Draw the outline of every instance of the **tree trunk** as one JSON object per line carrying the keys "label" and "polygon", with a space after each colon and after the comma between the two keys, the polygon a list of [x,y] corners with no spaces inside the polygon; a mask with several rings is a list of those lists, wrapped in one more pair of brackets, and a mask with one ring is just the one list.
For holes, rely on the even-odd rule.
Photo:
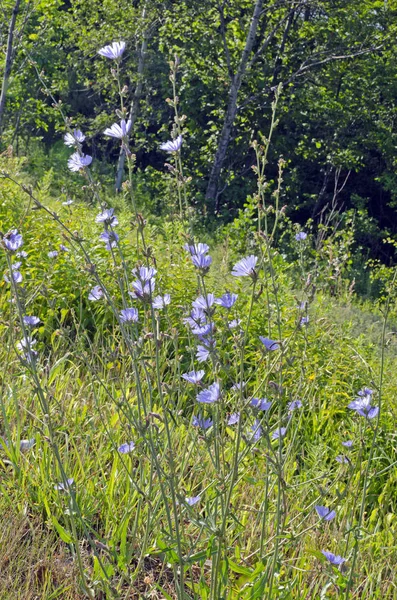
{"label": "tree trunk", "polygon": [[[148,29],[146,28],[143,34],[143,38],[138,61],[137,82],[130,109],[129,118],[131,121],[131,125],[130,132],[132,132],[139,110],[139,104],[142,92],[143,84],[143,74],[148,43]],[[126,155],[124,149],[121,147],[118,163],[115,182],[115,190],[118,194],[121,190]],[[144,8],[142,16],[145,17],[146,10]]]}
{"label": "tree trunk", "polygon": [[216,152],[210,176],[206,193],[206,200],[211,202],[216,201],[216,211],[219,207],[218,194],[219,179],[230,141],[232,129],[237,111],[237,100],[242,81],[245,74],[248,62],[255,40],[257,28],[261,13],[264,0],[256,0],[252,18],[245,45],[237,71],[233,78],[229,92],[228,101],[225,117]]}
{"label": "tree trunk", "polygon": [[5,111],[6,95],[7,90],[11,73],[14,55],[13,48],[13,44],[16,21],[20,6],[21,0],[16,0],[12,13],[8,33],[7,46],[5,62],[3,79],[0,97],[0,137],[1,137],[3,126],[3,120]]}

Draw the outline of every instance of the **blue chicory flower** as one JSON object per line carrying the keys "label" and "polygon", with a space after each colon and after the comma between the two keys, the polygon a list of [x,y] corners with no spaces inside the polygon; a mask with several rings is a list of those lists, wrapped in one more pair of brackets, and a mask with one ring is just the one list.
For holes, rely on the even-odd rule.
{"label": "blue chicory flower", "polygon": [[69,248],[62,244],[60,244],[59,249],[62,252],[68,252],[70,251]]}
{"label": "blue chicory flower", "polygon": [[291,412],[295,410],[300,409],[302,406],[303,405],[301,400],[294,400],[289,403],[287,407],[289,412]]}
{"label": "blue chicory flower", "polygon": [[197,348],[196,357],[198,361],[199,362],[203,362],[207,360],[210,355],[210,349],[207,347],[202,345],[198,345]]}
{"label": "blue chicory flower", "polygon": [[342,564],[347,560],[339,555],[336,555],[328,551],[321,550],[322,553],[327,559],[330,563],[336,566],[338,566]]}
{"label": "blue chicory flower", "polygon": [[281,427],[273,432],[271,437],[272,437],[273,440],[278,439],[281,437],[282,438],[284,437],[286,433],[286,429],[285,427]]}
{"label": "blue chicory flower", "polygon": [[128,322],[137,322],[138,320],[138,313],[137,309],[132,307],[133,308],[128,308],[121,310],[119,317],[121,322],[125,323]]}
{"label": "blue chicory flower", "polygon": [[60,491],[68,491],[71,486],[73,485],[74,481],[74,479],[73,478],[69,478],[66,480],[66,484],[63,482],[57,483],[59,484],[54,485],[54,489]]}
{"label": "blue chicory flower", "polygon": [[81,154],[81,156],[78,152],[74,152],[70,157],[68,161],[68,168],[73,172],[77,172],[86,167],[90,165],[92,161],[92,157],[88,155]]}
{"label": "blue chicory flower", "polygon": [[119,42],[114,42],[110,45],[105,46],[101,48],[98,52],[98,54],[107,58],[114,60],[116,60],[121,57],[125,49],[126,43],[123,41]]}
{"label": "blue chicory flower", "polygon": [[373,419],[378,415],[379,411],[379,407],[375,407],[371,406],[372,395],[359,396],[356,400],[349,403],[348,408],[355,411],[360,415],[369,419]]}
{"label": "blue chicory flower", "polygon": [[211,404],[219,400],[220,396],[220,386],[218,382],[214,382],[212,385],[198,393],[196,400],[201,403],[207,404]]}
{"label": "blue chicory flower", "polygon": [[279,349],[280,347],[279,343],[269,338],[261,336],[259,336],[259,338],[262,343],[268,351],[275,351]]}
{"label": "blue chicory flower", "polygon": [[102,288],[98,285],[93,287],[88,296],[88,299],[91,301],[96,301],[100,300],[103,296],[104,293]]}
{"label": "blue chicory flower", "polygon": [[171,303],[171,298],[170,294],[166,294],[162,296],[159,296],[161,295],[155,297],[152,302],[152,305],[154,309],[161,310]]}
{"label": "blue chicory flower", "polygon": [[[15,284],[19,284],[22,283],[23,279],[22,275],[19,271],[15,270],[13,270],[11,274],[11,277],[13,281]],[[11,283],[9,276],[6,274],[4,274],[4,279],[7,283]]]}
{"label": "blue chicory flower", "polygon": [[49,252],[48,253],[48,257],[51,259],[56,258],[58,255],[58,251],[54,250]]}
{"label": "blue chicory flower", "polygon": [[342,442],[342,444],[344,447],[348,447],[349,448],[353,446],[353,441],[349,440]]}
{"label": "blue chicory flower", "polygon": [[301,326],[308,325],[309,323],[309,316],[302,316],[300,320],[300,324]]}
{"label": "blue chicory flower", "polygon": [[242,321],[238,319],[234,320],[233,320],[228,323],[230,329],[233,329],[237,327],[241,324]]}
{"label": "blue chicory flower", "polygon": [[259,441],[262,435],[262,428],[259,420],[257,418],[254,423],[251,427],[251,431],[253,432],[252,439],[255,442]]}
{"label": "blue chicory flower", "polygon": [[255,268],[259,257],[252,255],[248,257],[244,258],[236,263],[233,268],[231,274],[236,277],[249,276],[256,276]]}
{"label": "blue chicory flower", "polygon": [[261,411],[265,411],[269,410],[272,404],[272,402],[267,400],[266,398],[260,399],[256,398],[252,398],[250,405],[254,408]]}
{"label": "blue chicory flower", "polygon": [[225,308],[230,309],[234,305],[238,298],[237,294],[226,292],[221,298],[217,298],[215,301],[216,304],[220,305]]}
{"label": "blue chicory flower", "polygon": [[131,283],[135,291],[129,293],[133,298],[137,298],[141,300],[148,300],[151,298],[155,288],[155,278],[151,279],[151,280],[144,282],[138,280]]}
{"label": "blue chicory flower", "polygon": [[118,235],[115,231],[108,230],[103,232],[100,235],[100,239],[105,242],[105,247],[107,250],[111,250],[111,249],[116,247],[119,240],[119,236]]}
{"label": "blue chicory flower", "polygon": [[324,506],[319,505],[315,505],[315,509],[317,513],[320,518],[326,521],[330,521],[334,519],[337,513],[333,510],[331,510]]}
{"label": "blue chicory flower", "polygon": [[307,237],[307,233],[303,231],[300,231],[302,232],[298,232],[295,236],[295,239],[298,241],[304,241]]}
{"label": "blue chicory flower", "polygon": [[350,463],[349,458],[343,455],[338,455],[336,458],[337,463],[346,464]]}
{"label": "blue chicory flower", "polygon": [[227,421],[227,425],[231,426],[236,424],[239,422],[240,418],[240,414],[241,413],[237,412],[230,415]]}
{"label": "blue chicory flower", "polygon": [[181,135],[180,135],[175,139],[171,140],[161,144],[160,149],[164,151],[169,153],[178,152],[182,146],[182,142],[183,140]]}
{"label": "blue chicory flower", "polygon": [[210,418],[206,419],[203,417],[199,416],[193,416],[192,423],[193,427],[198,427],[204,430],[206,430],[210,428],[213,424],[213,422]]}
{"label": "blue chicory flower", "polygon": [[120,139],[126,138],[131,128],[132,122],[131,120],[125,121],[125,119],[122,119],[119,126],[117,123],[112,125],[111,127],[104,130],[104,135],[115,138]]}
{"label": "blue chicory flower", "polygon": [[212,262],[212,257],[209,255],[205,255],[199,254],[201,255],[193,255],[192,257],[192,261],[195,267],[199,269],[205,270],[209,269],[210,266]]}
{"label": "blue chicory flower", "polygon": [[20,451],[22,452],[26,452],[31,449],[32,449],[35,444],[35,439],[33,438],[29,439],[24,439],[20,440]]}
{"label": "blue chicory flower", "polygon": [[183,374],[182,377],[184,379],[190,383],[191,383],[196,385],[200,383],[205,374],[204,370],[194,371],[193,369],[193,371],[186,373]]}
{"label": "blue chicory flower", "polygon": [[96,223],[103,223],[107,226],[114,227],[118,225],[118,221],[116,216],[114,214],[114,210],[113,208],[109,208],[98,214],[95,220]]}
{"label": "blue chicory flower", "polygon": [[201,498],[200,496],[196,496],[194,497],[186,497],[185,499],[186,503],[190,506],[193,506],[199,502]]}
{"label": "blue chicory flower", "polygon": [[70,147],[77,146],[82,143],[85,139],[85,135],[78,129],[74,129],[72,133],[66,133],[64,137],[64,144]]}
{"label": "blue chicory flower", "polygon": [[135,268],[132,271],[133,275],[134,275],[143,283],[151,282],[157,273],[156,269],[152,267],[148,267],[142,266],[141,267]]}
{"label": "blue chicory flower", "polygon": [[135,443],[132,441],[130,441],[119,446],[118,448],[118,452],[122,454],[127,454],[131,452],[135,449]]}
{"label": "blue chicory flower", "polygon": [[40,319],[38,317],[34,316],[27,316],[27,315],[23,317],[23,324],[29,327],[34,327],[40,323]]}
{"label": "blue chicory flower", "polygon": [[20,248],[23,244],[23,239],[21,234],[19,234],[17,229],[15,229],[10,231],[4,235],[3,240],[4,245],[10,252],[14,252]]}
{"label": "blue chicory flower", "polygon": [[215,297],[213,293],[209,293],[205,296],[201,296],[199,297],[194,301],[192,303],[193,308],[199,309],[204,311],[209,309],[216,301]]}

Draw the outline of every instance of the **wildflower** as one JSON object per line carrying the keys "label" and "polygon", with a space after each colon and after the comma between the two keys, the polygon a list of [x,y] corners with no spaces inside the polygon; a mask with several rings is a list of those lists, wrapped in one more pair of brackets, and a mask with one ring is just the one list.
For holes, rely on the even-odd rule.
{"label": "wildflower", "polygon": [[171,300],[170,294],[166,294],[163,296],[156,296],[153,300],[152,305],[154,309],[161,310],[166,306],[170,304]]}
{"label": "wildflower", "polygon": [[349,440],[342,442],[342,444],[344,447],[348,447],[349,448],[353,446],[353,441]]}
{"label": "wildflower", "polygon": [[70,251],[69,248],[62,244],[60,244],[59,249],[62,252],[68,252]]}
{"label": "wildflower", "polygon": [[176,139],[165,142],[160,145],[160,149],[169,153],[175,152],[179,151],[182,145],[182,137],[180,134]]}
{"label": "wildflower", "polygon": [[241,413],[237,412],[230,415],[227,422],[227,425],[231,426],[236,424],[239,422],[240,418],[240,414]]}
{"label": "wildflower", "polygon": [[48,256],[50,259],[55,258],[58,256],[58,251],[55,250],[53,251],[48,252]]}
{"label": "wildflower", "polygon": [[191,329],[192,333],[200,338],[207,336],[213,331],[214,327],[213,323],[205,323],[205,324],[198,326],[192,327]]}
{"label": "wildflower", "polygon": [[255,269],[258,259],[259,258],[253,255],[249,255],[251,256],[244,258],[235,264],[231,273],[234,277],[250,276],[255,277],[256,275]]}
{"label": "wildflower", "polygon": [[231,293],[227,292],[221,298],[217,298],[215,301],[216,304],[220,305],[225,308],[230,309],[234,305],[238,298],[238,295],[236,294]]}
{"label": "wildflower", "polygon": [[211,404],[219,400],[220,396],[220,386],[218,382],[214,382],[209,388],[203,390],[198,394],[196,398],[198,402],[206,404]]}
{"label": "wildflower", "polygon": [[274,351],[279,349],[280,347],[279,343],[266,337],[260,336],[259,337],[260,340],[268,351]]}
{"label": "wildflower", "polygon": [[96,223],[103,223],[107,226],[114,227],[118,225],[118,221],[116,216],[114,214],[114,210],[115,209],[111,208],[110,209],[106,209],[101,213],[97,215],[96,220],[95,218]]}
{"label": "wildflower", "polygon": [[364,387],[363,389],[358,392],[358,396],[372,396],[374,392],[373,391],[373,390],[367,387]]}
{"label": "wildflower", "polygon": [[184,249],[190,252],[191,256],[197,255],[197,256],[201,255],[205,255],[209,251],[209,247],[207,244],[203,243],[198,243],[193,245],[185,244]]}
{"label": "wildflower", "polygon": [[20,248],[23,244],[23,239],[21,234],[19,234],[17,229],[14,229],[5,234],[3,238],[3,242],[5,246],[10,252],[14,252]]}
{"label": "wildflower", "polygon": [[198,327],[204,326],[207,322],[206,316],[202,308],[193,308],[191,312],[190,311],[190,316],[185,318],[183,322],[189,325],[191,329]]}
{"label": "wildflower", "polygon": [[65,206],[69,206],[73,204],[75,202],[71,199],[67,199],[67,200],[61,203]]}
{"label": "wildflower", "polygon": [[120,139],[126,138],[130,130],[132,123],[131,119],[126,122],[123,118],[119,124],[114,124],[109,128],[105,129],[104,135],[115,138]]}
{"label": "wildflower", "polygon": [[322,553],[327,559],[331,564],[338,566],[345,562],[347,560],[339,555],[336,555],[328,551],[321,550]]}
{"label": "wildflower", "polygon": [[347,457],[343,455],[339,455],[336,457],[336,461],[339,463],[344,464],[348,464],[350,462],[348,458],[349,457]]}
{"label": "wildflower", "polygon": [[122,444],[122,445],[118,447],[118,452],[122,454],[127,454],[133,451],[135,447],[135,443],[132,441],[130,441],[130,442]]}
{"label": "wildflower", "polygon": [[266,398],[260,399],[256,398],[252,398],[250,405],[254,408],[261,411],[265,411],[269,410],[272,404],[272,402],[267,400]]}
{"label": "wildflower", "polygon": [[203,362],[207,360],[210,354],[210,349],[202,345],[198,345],[196,355],[198,362]]}
{"label": "wildflower", "polygon": [[[20,272],[16,270],[13,270],[11,274],[11,277],[14,283],[17,284],[21,283],[23,280],[23,278]],[[4,275],[4,279],[7,283],[11,283],[11,282],[7,274]]]}
{"label": "wildflower", "polygon": [[126,46],[125,42],[121,41],[122,42],[114,42],[110,45],[105,46],[101,48],[98,52],[100,55],[110,59],[115,60],[121,57],[124,51]]}
{"label": "wildflower", "polygon": [[147,267],[141,266],[141,267],[133,269],[132,272],[138,279],[144,283],[146,282],[150,282],[157,273],[156,269],[152,267]]}
{"label": "wildflower", "polygon": [[195,370],[192,371],[187,373],[183,373],[182,378],[191,383],[196,385],[200,383],[205,373],[204,370],[194,371]]}
{"label": "wildflower", "polygon": [[198,297],[195,301],[192,302],[192,304],[193,308],[200,309],[204,311],[209,309],[216,301],[215,297],[213,293],[208,293],[205,297],[203,296]]}
{"label": "wildflower", "polygon": [[302,316],[300,320],[300,324],[301,326],[306,325],[310,324],[309,323],[309,316]]}
{"label": "wildflower", "polygon": [[105,247],[108,251],[109,250],[116,247],[119,240],[119,237],[117,233],[113,231],[105,231],[100,234],[100,239],[105,242]]}
{"label": "wildflower", "polygon": [[58,483],[59,484],[54,485],[54,489],[60,491],[68,491],[69,488],[73,485],[74,481],[74,479],[73,478],[69,478],[66,480],[66,484],[62,482]]}
{"label": "wildflower", "polygon": [[288,411],[291,412],[295,410],[299,409],[302,407],[302,403],[301,400],[294,400],[289,403],[287,409],[288,407]]}
{"label": "wildflower", "polygon": [[304,241],[307,237],[307,233],[303,231],[300,231],[302,232],[298,232],[295,236],[295,239],[298,241]]}
{"label": "wildflower", "polygon": [[230,329],[232,329],[238,327],[241,323],[242,321],[238,319],[237,320],[233,320],[228,323]]}
{"label": "wildflower", "polygon": [[299,309],[303,311],[307,310],[306,309],[307,303],[307,301],[302,301],[298,306]]}
{"label": "wildflower", "polygon": [[17,349],[21,351],[25,351],[29,349],[34,346],[37,342],[38,341],[34,339],[29,336],[25,336],[17,345]]}
{"label": "wildflower", "polygon": [[334,519],[336,515],[336,513],[333,509],[332,511],[324,506],[317,505],[316,504],[315,509],[317,513],[320,518],[326,521],[330,521]]}
{"label": "wildflower", "polygon": [[150,280],[145,282],[140,281],[136,281],[132,282],[132,287],[133,285],[134,291],[128,293],[134,298],[138,298],[142,300],[150,299],[155,288],[155,279]]}
{"label": "wildflower", "polygon": [[73,172],[77,172],[86,167],[90,165],[92,161],[92,157],[88,155],[80,155],[77,151],[70,156],[68,163],[68,168]]}
{"label": "wildflower", "polygon": [[35,439],[33,438],[29,439],[24,439],[20,440],[20,450],[21,452],[25,452],[31,449],[35,444]]}
{"label": "wildflower", "polygon": [[209,269],[210,266],[212,262],[212,257],[208,255],[204,255],[200,254],[201,255],[193,255],[192,257],[192,261],[194,265],[195,266],[199,269],[203,269],[204,270]]}
{"label": "wildflower", "polygon": [[186,497],[185,499],[186,503],[190,506],[193,506],[199,502],[201,498],[200,496],[195,496],[197,497]]}
{"label": "wildflower", "polygon": [[97,285],[91,290],[88,296],[88,299],[92,301],[96,301],[101,299],[102,298],[104,293],[102,289],[99,285]]}
{"label": "wildflower", "polygon": [[355,411],[360,415],[369,419],[373,419],[378,415],[379,411],[379,407],[375,407],[371,406],[371,402],[372,396],[370,394],[363,396],[361,396],[355,400],[349,403],[348,408]]}
{"label": "wildflower", "polygon": [[119,317],[121,322],[125,323],[128,322],[137,322],[138,320],[138,312],[136,308],[126,308],[128,309],[121,310]]}
{"label": "wildflower", "polygon": [[262,428],[258,419],[256,419],[254,423],[255,424],[251,426],[251,431],[253,432],[252,439],[255,443],[256,442],[261,438],[262,434]]}
{"label": "wildflower", "polygon": [[66,146],[72,147],[82,143],[85,139],[85,135],[78,129],[73,129],[75,130],[71,133],[66,133],[64,137],[64,142]]}
{"label": "wildflower", "polygon": [[25,259],[28,257],[28,253],[24,251],[21,251],[16,253],[16,256],[20,258]]}
{"label": "wildflower", "polygon": [[238,382],[234,384],[231,389],[234,391],[236,391],[244,389],[246,386],[246,382]]}
{"label": "wildflower", "polygon": [[23,320],[24,325],[31,327],[33,327],[39,324],[40,323],[40,319],[38,317],[34,316],[25,316],[24,315]]}
{"label": "wildflower", "polygon": [[273,432],[271,437],[275,440],[276,439],[282,438],[284,437],[286,433],[286,429],[285,427],[281,427]]}
{"label": "wildflower", "polygon": [[206,419],[202,417],[199,415],[198,417],[194,416],[192,420],[192,424],[194,427],[198,427],[204,430],[206,430],[210,428],[213,424],[213,422],[210,418]]}

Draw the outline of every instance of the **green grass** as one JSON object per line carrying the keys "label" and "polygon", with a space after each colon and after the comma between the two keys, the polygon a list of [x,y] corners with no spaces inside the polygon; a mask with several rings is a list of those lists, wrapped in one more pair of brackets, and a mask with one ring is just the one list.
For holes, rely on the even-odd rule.
{"label": "green grass", "polygon": [[[371,450],[372,426],[346,408],[365,384],[375,390],[374,403],[378,402],[383,317],[378,308],[363,305],[347,294],[337,299],[303,286],[312,265],[286,260],[273,251],[257,286],[250,320],[251,284],[231,277],[230,268],[237,259],[233,238],[221,240],[213,252],[214,262],[205,281],[206,289],[219,295],[227,289],[240,294],[235,309],[246,331],[244,355],[240,338],[225,327],[225,309],[217,308],[214,318],[219,362],[203,363],[206,386],[219,379],[224,394],[218,405],[197,407],[195,387],[181,380],[181,374],[198,366],[191,334],[181,320],[198,294],[199,282],[183,246],[186,240],[183,228],[177,223],[148,224],[144,231],[149,263],[156,265],[158,290],[172,294],[171,304],[155,322],[150,310],[139,305],[139,336],[126,338],[108,302],[90,303],[86,297],[96,281],[79,247],[47,213],[35,210],[13,183],[2,181],[0,196],[0,230],[21,229],[28,255],[20,269],[25,279],[18,294],[26,313],[40,316],[42,324],[34,331],[39,357],[37,372],[49,413],[44,413],[29,365],[21,363],[14,345],[22,337],[17,311],[6,282],[0,282],[1,437],[0,460],[0,598],[83,598],[90,588],[97,598],[177,598],[182,555],[186,598],[216,598],[210,575],[217,569],[217,585],[227,599],[281,598],[344,598],[357,537],[358,558],[351,586],[351,598],[397,598],[393,572],[397,560],[396,341],[387,327],[384,369],[383,409],[371,463],[362,526],[357,530],[364,476]],[[41,200],[59,215],[72,232],[78,231],[101,279],[105,281],[113,302],[122,307],[118,281],[124,272],[117,256],[115,266],[97,238],[101,229],[94,221],[98,211],[78,203],[69,209],[42,193]],[[127,210],[119,201],[119,233],[128,271],[144,258],[142,242]],[[264,436],[253,444],[250,429],[255,416],[248,406],[250,397],[267,397],[274,404],[262,421]],[[304,407],[293,413],[280,453],[279,443],[268,436],[287,421],[287,402],[300,398]],[[265,353],[257,337],[265,334],[277,339],[279,322],[284,352]],[[348,558],[344,570],[330,568],[320,553],[323,548]],[[190,423],[198,411],[213,418],[216,425],[205,434]],[[309,327],[299,327],[298,299],[310,296]],[[335,508],[337,518],[329,523],[320,522],[313,508],[316,503]],[[236,426],[224,426],[227,416],[239,409],[244,416],[239,443]],[[69,493],[53,488],[63,477],[62,470],[75,481]],[[46,254],[63,242],[71,249],[51,261]],[[133,439],[136,446],[132,454],[118,454],[117,447]],[[231,388],[240,379],[242,364],[247,384],[243,394]],[[19,440],[35,438],[34,448],[20,453]],[[190,508],[183,498],[199,495],[201,502]],[[340,464],[335,460],[342,452],[350,456],[351,464]],[[354,448],[345,451],[340,442],[354,439]],[[7,269],[3,252],[0,261],[2,272]]]}

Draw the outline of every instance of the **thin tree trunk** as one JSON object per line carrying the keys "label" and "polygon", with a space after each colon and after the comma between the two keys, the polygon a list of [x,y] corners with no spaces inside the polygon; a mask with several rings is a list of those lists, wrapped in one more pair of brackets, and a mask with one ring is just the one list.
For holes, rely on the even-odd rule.
{"label": "thin tree trunk", "polygon": [[[131,121],[131,126],[130,131],[132,132],[139,110],[139,104],[142,92],[143,84],[143,73],[145,64],[145,60],[148,44],[148,29],[144,30],[142,44],[140,49],[138,63],[137,82],[130,109],[129,118]],[[121,148],[117,168],[115,184],[115,189],[117,193],[121,191],[121,188],[124,170],[125,160],[126,156],[123,148]],[[144,18],[147,10],[144,8],[142,16]]]}
{"label": "thin tree trunk", "polygon": [[226,113],[213,164],[206,193],[206,200],[211,201],[216,201],[216,211],[218,208],[218,188],[220,175],[230,140],[233,125],[237,112],[237,100],[242,81],[245,74],[249,58],[255,41],[256,33],[263,5],[264,0],[256,0],[252,18],[245,45],[237,71],[234,76],[230,88]]}
{"label": "thin tree trunk", "polygon": [[1,137],[3,126],[3,121],[5,110],[6,98],[6,94],[11,73],[14,55],[13,48],[14,34],[17,16],[19,11],[21,0],[16,0],[12,13],[8,33],[7,46],[5,62],[3,79],[0,97],[0,135]]}

